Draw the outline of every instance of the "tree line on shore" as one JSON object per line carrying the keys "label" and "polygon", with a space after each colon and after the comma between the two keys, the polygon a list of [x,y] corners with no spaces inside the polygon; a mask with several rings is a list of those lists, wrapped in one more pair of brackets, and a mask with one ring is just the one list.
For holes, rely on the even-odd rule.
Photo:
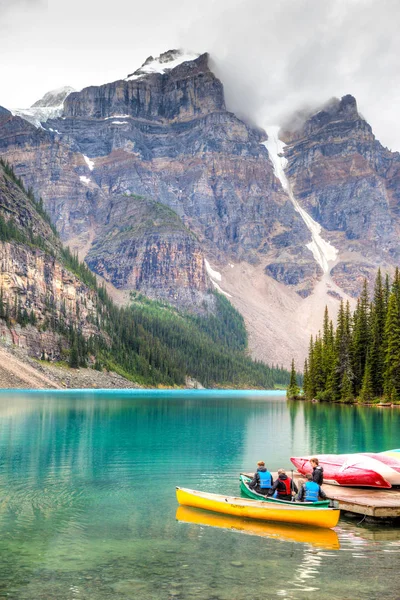
{"label": "tree line on shore", "polygon": [[[400,403],[400,274],[397,268],[393,280],[386,275],[385,281],[379,269],[376,278],[371,300],[366,279],[353,314],[348,303],[341,302],[335,330],[326,307],[324,316],[322,329],[315,338],[311,337],[308,355],[304,365],[303,397],[310,400],[315,399],[322,401],[350,403],[356,401],[364,403],[385,402]],[[300,393],[292,362],[292,372],[288,392],[288,397],[297,397]]]}

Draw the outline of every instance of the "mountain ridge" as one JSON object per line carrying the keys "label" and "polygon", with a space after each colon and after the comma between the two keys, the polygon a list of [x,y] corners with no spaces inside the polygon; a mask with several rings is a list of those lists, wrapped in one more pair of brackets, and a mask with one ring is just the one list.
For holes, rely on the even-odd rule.
{"label": "mountain ridge", "polygon": [[[151,67],[158,59],[149,58],[131,77],[99,86],[92,86],[66,96],[63,115],[42,124],[41,135],[10,118],[0,131],[0,150],[11,160],[19,175],[41,195],[65,242],[73,239],[76,251],[85,248],[91,267],[127,292],[140,289],[152,298],[174,298],[178,305],[201,307],[202,295],[185,300],[180,281],[171,277],[174,263],[189,273],[191,260],[198,252],[197,266],[187,289],[195,289],[195,281],[211,285],[213,281],[205,268],[205,259],[222,275],[218,284],[244,315],[250,331],[255,309],[266,316],[258,332],[250,335],[252,356],[273,362],[289,361],[294,354],[298,363],[305,357],[297,348],[314,331],[326,301],[334,317],[340,298],[357,297],[364,277],[372,279],[378,266],[391,270],[398,257],[398,210],[400,183],[397,153],[392,153],[376,142],[369,124],[359,115],[355,99],[351,95],[329,101],[323,108],[303,115],[301,125],[282,127],[280,135],[285,143],[285,172],[293,198],[276,175],[262,129],[247,125],[226,109],[222,82],[211,72],[207,53],[167,69],[168,62]],[[181,222],[181,231],[187,230],[196,236],[198,245],[168,245],[169,232],[164,230],[156,248],[145,245],[139,265],[136,256],[110,243],[109,230],[122,224],[112,222],[114,201],[125,207],[119,218],[135,219],[134,203],[126,199],[141,196],[174,210]],[[338,250],[337,259],[329,261],[327,273],[322,273],[312,249],[313,238],[307,215],[321,228],[321,237]],[[260,275],[259,283],[250,275],[253,296],[259,298],[257,307],[249,308],[252,300],[231,275],[241,271]],[[296,335],[276,347],[277,331],[271,321],[296,327]],[[124,265],[125,276],[116,275],[118,262]],[[276,299],[270,299],[268,289],[275,289]],[[266,300],[275,306],[265,309]],[[177,60],[173,50],[168,57]],[[146,238],[154,234],[147,229]]]}

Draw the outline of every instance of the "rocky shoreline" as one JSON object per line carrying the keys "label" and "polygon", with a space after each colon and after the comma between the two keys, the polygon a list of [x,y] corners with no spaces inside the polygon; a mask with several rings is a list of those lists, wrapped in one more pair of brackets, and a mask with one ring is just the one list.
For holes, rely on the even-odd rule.
{"label": "rocky shoreline", "polygon": [[39,361],[29,357],[25,350],[14,346],[6,347],[0,344],[0,389],[84,389],[130,389],[141,388],[142,386],[123,377],[114,372],[102,371],[102,372],[87,368],[72,369],[43,361]]}

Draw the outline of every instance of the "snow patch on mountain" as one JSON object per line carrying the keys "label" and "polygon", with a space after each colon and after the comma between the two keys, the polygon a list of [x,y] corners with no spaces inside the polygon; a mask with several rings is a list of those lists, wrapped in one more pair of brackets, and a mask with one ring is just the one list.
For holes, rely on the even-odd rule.
{"label": "snow patch on mountain", "polygon": [[64,101],[68,95],[76,90],[69,86],[66,86],[47,92],[42,98],[34,103],[31,108],[41,107],[40,108],[46,107],[51,108],[49,107],[57,108],[62,107]]}
{"label": "snow patch on mountain", "polygon": [[205,258],[205,264],[208,275],[213,279],[220,281],[222,280],[222,277],[220,273],[212,269],[212,268],[209,262]]}
{"label": "snow patch on mountain", "polygon": [[103,120],[109,120],[115,118],[132,118],[132,116],[130,115],[125,114],[121,115],[119,114],[114,114],[116,115],[107,116],[109,117],[104,117]]}
{"label": "snow patch on mountain", "polygon": [[213,269],[207,259],[204,259],[206,269],[207,273],[209,276],[214,287],[221,293],[227,297],[231,298],[232,296],[227,292],[223,290],[217,282],[217,281],[221,282],[222,278],[221,274]]}
{"label": "snow patch on mountain", "polygon": [[93,160],[89,159],[90,158],[85,155],[82,155],[90,171],[92,171],[94,168],[95,164]]}
{"label": "snow patch on mountain", "polygon": [[39,100],[34,103],[30,108],[20,108],[12,109],[11,111],[14,115],[22,118],[39,128],[43,128],[43,124],[49,119],[59,118],[63,112],[64,101],[69,94],[75,91],[72,87],[66,86],[48,92]]}
{"label": "snow patch on mountain", "polygon": [[126,78],[126,81],[131,81],[148,74],[156,73],[163,74],[185,62],[196,60],[201,54],[189,52],[179,49],[175,50],[170,50],[162,54],[158,58],[148,57],[140,68]]}
{"label": "snow patch on mountain", "polygon": [[276,177],[280,180],[283,188],[288,194],[297,212],[299,213],[311,234],[312,241],[305,246],[312,252],[316,261],[320,266],[324,273],[329,273],[330,269],[329,263],[334,262],[338,254],[338,250],[331,244],[322,238],[321,233],[322,229],[320,224],[315,221],[300,205],[294,195],[289,181],[286,175],[285,170],[287,162],[284,156],[284,152],[285,144],[278,137],[280,126],[272,126],[265,128],[269,139],[262,144],[267,148],[271,160],[273,164]]}

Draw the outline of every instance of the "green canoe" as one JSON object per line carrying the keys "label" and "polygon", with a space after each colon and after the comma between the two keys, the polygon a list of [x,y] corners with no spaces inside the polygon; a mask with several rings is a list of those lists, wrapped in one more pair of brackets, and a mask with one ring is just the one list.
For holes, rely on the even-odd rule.
{"label": "green canoe", "polygon": [[[269,497],[260,494],[249,488],[248,484],[251,480],[250,478],[240,474],[240,482],[241,492],[246,496],[256,500],[262,500],[268,502],[291,505],[296,504],[295,502],[285,500],[281,500],[277,498]],[[326,508],[330,506],[330,500],[323,500],[316,502],[301,502],[297,503],[300,506],[306,508]]]}

